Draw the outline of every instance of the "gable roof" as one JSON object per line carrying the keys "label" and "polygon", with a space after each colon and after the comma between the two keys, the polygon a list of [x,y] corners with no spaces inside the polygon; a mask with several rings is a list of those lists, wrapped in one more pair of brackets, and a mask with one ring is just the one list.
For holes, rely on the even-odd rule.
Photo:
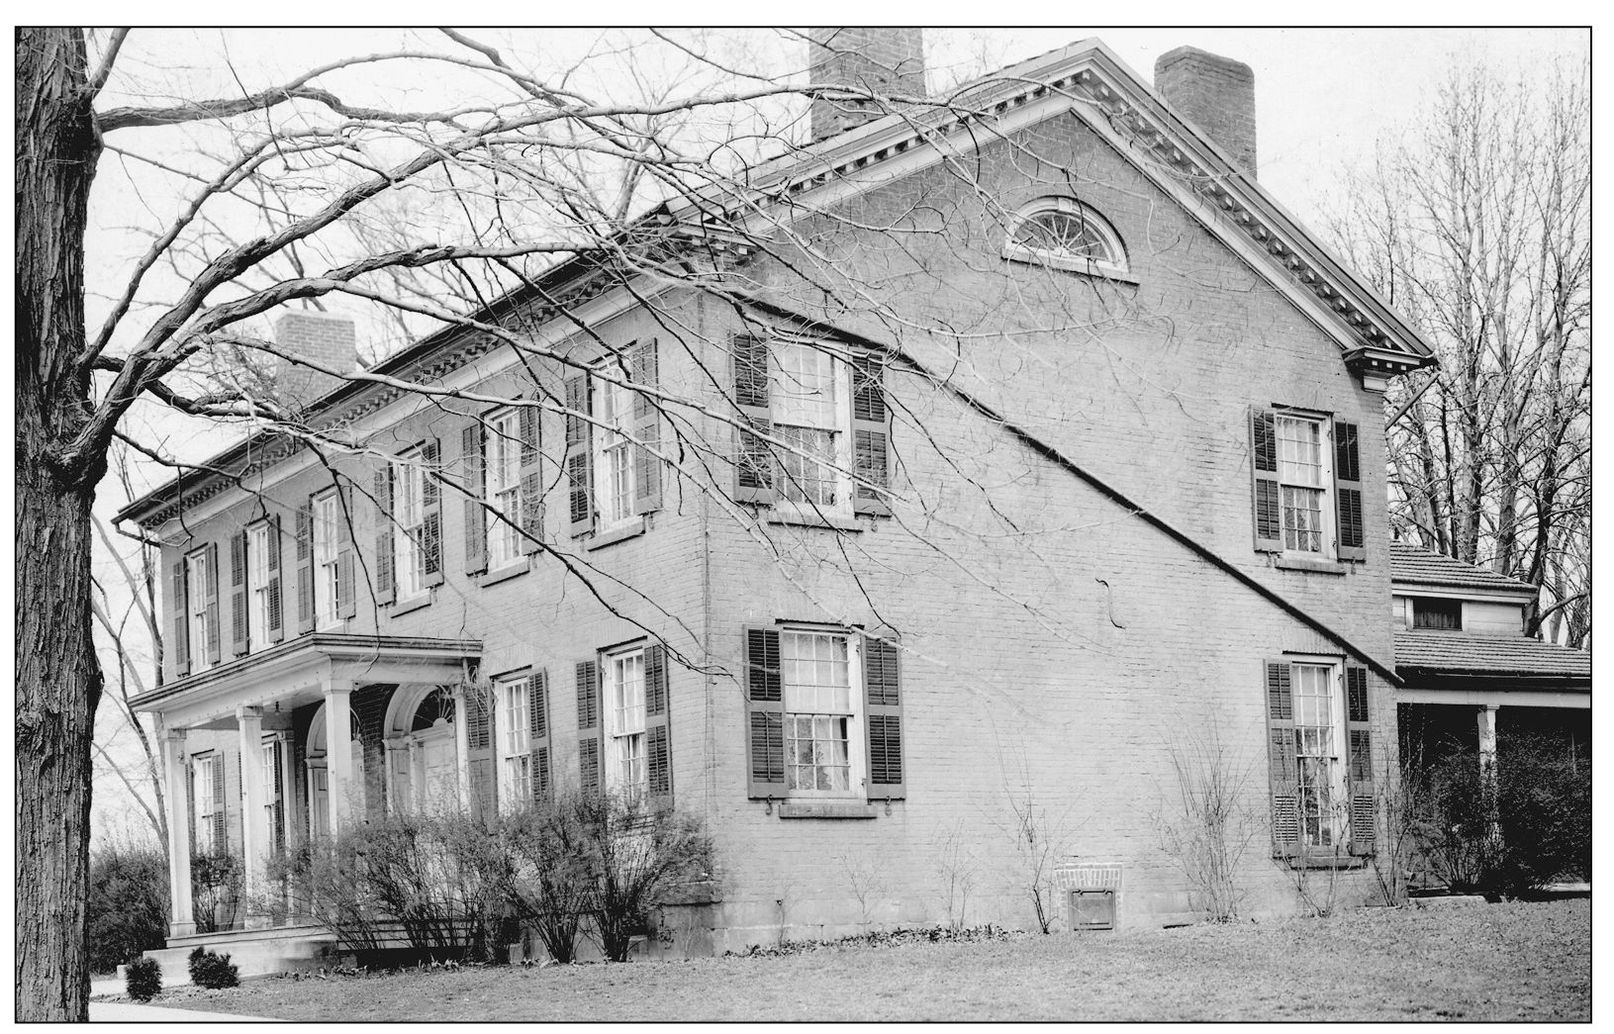
{"label": "gable roof", "polygon": [[[864,189],[901,173],[882,170],[930,152],[940,161],[939,145],[955,135],[961,147],[978,148],[1015,114],[1054,104],[1079,113],[1149,177],[1193,205],[1203,221],[1295,299],[1302,300],[1344,346],[1344,358],[1353,369],[1383,378],[1434,364],[1434,351],[1421,335],[1202,133],[1176,112],[1101,41],[1091,37],[1036,56],[963,85],[934,105],[910,105],[869,123],[744,170],[735,178],[747,186],[740,196],[713,186],[655,207],[620,232],[623,238],[648,226],[682,223],[703,234],[703,244],[746,249],[730,230],[704,236],[711,215],[743,221],[748,213],[789,213],[825,188]],[[124,506],[114,519],[154,522],[174,513],[188,489],[211,495],[229,482],[215,470],[260,469],[298,450],[298,445],[266,429]],[[590,255],[564,257],[535,279],[473,312],[469,318],[486,323],[536,299],[554,311],[615,285],[608,278],[590,277],[602,264]],[[478,341],[461,326],[448,326],[383,360],[371,370],[397,377],[421,376],[494,349],[499,341]],[[394,399],[401,389],[348,380],[305,409],[310,417],[369,412]]]}
{"label": "gable roof", "polygon": [[1410,543],[1391,542],[1390,567],[1393,588],[1423,586],[1456,589],[1477,589],[1533,596],[1539,592],[1538,588],[1526,582],[1498,574]]}
{"label": "gable roof", "polygon": [[1519,635],[1477,635],[1451,631],[1397,630],[1395,634],[1396,670],[1405,681],[1434,676],[1499,677],[1558,678],[1589,681],[1591,676],[1591,655],[1587,652]]}

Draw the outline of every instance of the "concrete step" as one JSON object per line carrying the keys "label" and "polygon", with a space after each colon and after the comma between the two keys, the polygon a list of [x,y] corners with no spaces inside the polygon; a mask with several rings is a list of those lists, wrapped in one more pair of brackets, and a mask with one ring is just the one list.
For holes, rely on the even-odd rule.
{"label": "concrete step", "polygon": [[[183,938],[184,944],[145,952],[145,957],[155,959],[160,966],[164,989],[191,984],[188,963],[189,956],[198,942],[215,953],[229,955],[241,978],[293,971],[306,971],[318,968],[324,958],[336,950],[336,938],[328,933],[303,931],[281,934],[271,931],[238,931],[226,933]],[[125,970],[121,966],[118,973],[120,987]]]}

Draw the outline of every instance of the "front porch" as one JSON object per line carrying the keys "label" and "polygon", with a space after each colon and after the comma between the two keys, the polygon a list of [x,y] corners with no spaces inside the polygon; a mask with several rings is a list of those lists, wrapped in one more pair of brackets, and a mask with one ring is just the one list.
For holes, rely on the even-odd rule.
{"label": "front porch", "polygon": [[280,959],[299,957],[324,938],[294,902],[275,891],[269,876],[274,857],[305,840],[334,834],[345,825],[391,808],[474,801],[465,696],[482,654],[480,641],[312,633],[164,686],[133,702],[157,718],[170,811],[170,952],[197,942],[260,954]]}

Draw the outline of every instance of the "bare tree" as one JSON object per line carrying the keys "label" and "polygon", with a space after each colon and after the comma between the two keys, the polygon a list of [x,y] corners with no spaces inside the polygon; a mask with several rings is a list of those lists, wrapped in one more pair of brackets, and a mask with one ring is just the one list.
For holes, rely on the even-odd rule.
{"label": "bare tree", "polygon": [[1401,537],[1543,587],[1526,626],[1581,647],[1590,629],[1589,543],[1590,533],[1590,169],[1589,68],[1562,65],[1514,82],[1488,66],[1454,66],[1420,130],[1380,150],[1371,165],[1350,178],[1331,227],[1343,251],[1389,301],[1427,330],[1442,363],[1431,379],[1399,384],[1388,395],[1393,525]]}

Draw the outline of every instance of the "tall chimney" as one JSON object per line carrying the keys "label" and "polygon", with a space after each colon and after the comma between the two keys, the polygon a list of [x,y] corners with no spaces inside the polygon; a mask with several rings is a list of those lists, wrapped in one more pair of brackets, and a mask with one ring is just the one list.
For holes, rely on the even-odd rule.
{"label": "tall chimney", "polygon": [[[356,334],[354,321],[350,317],[311,310],[300,309],[286,312],[275,321],[275,342],[282,350],[343,374],[353,371],[357,363]],[[341,378],[286,361],[278,377],[278,388],[284,402],[290,405],[303,406],[331,391],[341,383]]]}
{"label": "tall chimney", "polygon": [[[922,28],[818,28],[809,30],[809,82],[814,86],[841,86],[864,89],[881,94],[893,93],[922,96],[926,94]],[[811,107],[811,128],[814,142],[876,120],[888,112],[884,106],[865,101],[813,99]]]}
{"label": "tall chimney", "polygon": [[1257,170],[1256,132],[1253,71],[1246,64],[1189,46],[1181,46],[1161,56],[1155,64],[1155,88],[1175,111],[1186,118],[1227,154],[1237,168],[1253,178]]}

